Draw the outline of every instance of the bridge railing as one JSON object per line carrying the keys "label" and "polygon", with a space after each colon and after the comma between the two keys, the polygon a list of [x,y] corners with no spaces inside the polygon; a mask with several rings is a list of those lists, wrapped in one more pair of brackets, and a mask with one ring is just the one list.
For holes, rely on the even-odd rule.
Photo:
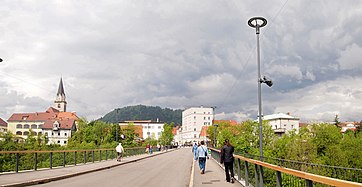
{"label": "bridge railing", "polygon": [[[25,170],[36,170],[44,168],[67,167],[65,166],[73,165],[90,163],[99,162],[103,160],[115,159],[117,155],[115,148],[104,148],[102,149],[95,149],[73,150],[45,150],[37,151],[33,150],[21,151],[0,151],[0,173],[7,172],[17,172]],[[131,156],[145,153],[145,148],[141,147],[135,148],[125,148],[124,156]]]}
{"label": "bridge railing", "polygon": [[[234,171],[238,178],[238,180],[242,182],[244,186],[249,187],[258,187],[269,186],[273,187],[278,186],[278,187],[285,186],[305,186],[309,187],[316,186],[325,186],[358,187],[356,186],[362,187],[361,183],[343,180],[320,175],[285,167],[288,165],[281,166],[274,164],[260,161],[260,160],[244,157],[246,156],[234,155]],[[218,149],[210,148],[211,152],[213,158],[218,162],[220,161],[220,152]]]}

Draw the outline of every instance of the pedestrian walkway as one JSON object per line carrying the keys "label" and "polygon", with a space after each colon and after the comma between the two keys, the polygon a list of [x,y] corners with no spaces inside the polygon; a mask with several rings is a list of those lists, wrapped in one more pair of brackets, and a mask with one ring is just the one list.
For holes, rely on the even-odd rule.
{"label": "pedestrian walkway", "polygon": [[40,184],[63,179],[88,173],[102,170],[107,169],[121,165],[138,161],[147,158],[166,153],[173,150],[170,150],[166,152],[155,152],[151,155],[147,154],[132,156],[123,158],[121,162],[117,162],[115,159],[111,160],[104,161],[92,163],[83,164],[79,164],[76,166],[71,166],[61,167],[50,169],[49,168],[45,169],[40,169],[37,171],[24,171],[17,173],[12,173],[0,174],[0,187],[11,186],[27,186],[36,184]]}
{"label": "pedestrian walkway", "polygon": [[200,171],[199,166],[197,161],[194,161],[193,166],[194,173],[193,176],[193,183],[192,185],[191,182],[189,187],[218,187],[222,186],[223,187],[231,186],[236,187],[243,186],[237,181],[234,182],[236,183],[232,183],[226,182],[225,173],[223,168],[212,158],[207,160],[206,165],[206,169],[204,174],[201,174]]}

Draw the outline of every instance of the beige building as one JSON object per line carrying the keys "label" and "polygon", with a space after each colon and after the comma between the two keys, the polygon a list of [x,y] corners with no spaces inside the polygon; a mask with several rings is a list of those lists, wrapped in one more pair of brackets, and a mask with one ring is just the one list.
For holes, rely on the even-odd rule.
{"label": "beige building", "polygon": [[295,130],[297,134],[299,131],[299,118],[294,117],[289,114],[279,113],[275,114],[269,115],[264,116],[263,120],[267,120],[274,131],[275,134],[277,134],[281,135],[293,130]]}

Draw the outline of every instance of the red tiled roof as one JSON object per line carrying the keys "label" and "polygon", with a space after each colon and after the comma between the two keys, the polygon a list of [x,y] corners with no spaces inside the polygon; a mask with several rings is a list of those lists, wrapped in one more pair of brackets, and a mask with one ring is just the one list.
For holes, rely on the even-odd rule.
{"label": "red tiled roof", "polygon": [[69,112],[61,112],[58,110],[52,107],[51,107],[45,112],[25,113],[14,113],[8,120],[8,122],[15,121],[43,121],[55,119],[71,119],[78,120],[79,118],[75,113]]}
{"label": "red tiled roof", "polygon": [[202,128],[200,132],[200,137],[206,137],[207,135],[207,130],[209,126],[202,126]]}
{"label": "red tiled roof", "polygon": [[55,122],[56,120],[59,124],[59,129],[71,129],[74,124],[75,126],[75,120],[73,119],[68,119],[58,120],[52,119],[54,120],[47,120],[45,121],[43,127],[41,128],[46,129],[52,129]]}
{"label": "red tiled roof", "polygon": [[233,125],[237,125],[237,121],[233,120],[214,120],[214,121],[215,124],[225,122],[231,123],[229,124]]}
{"label": "red tiled roof", "polygon": [[7,127],[7,122],[5,122],[1,117],[0,119],[0,126]]}

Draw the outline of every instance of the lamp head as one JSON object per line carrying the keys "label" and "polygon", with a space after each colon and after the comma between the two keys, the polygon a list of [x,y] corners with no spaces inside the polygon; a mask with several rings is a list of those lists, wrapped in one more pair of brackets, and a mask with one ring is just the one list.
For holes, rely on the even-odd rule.
{"label": "lamp head", "polygon": [[267,84],[270,88],[273,84],[272,80],[264,76],[260,81],[262,83],[264,83]]}

